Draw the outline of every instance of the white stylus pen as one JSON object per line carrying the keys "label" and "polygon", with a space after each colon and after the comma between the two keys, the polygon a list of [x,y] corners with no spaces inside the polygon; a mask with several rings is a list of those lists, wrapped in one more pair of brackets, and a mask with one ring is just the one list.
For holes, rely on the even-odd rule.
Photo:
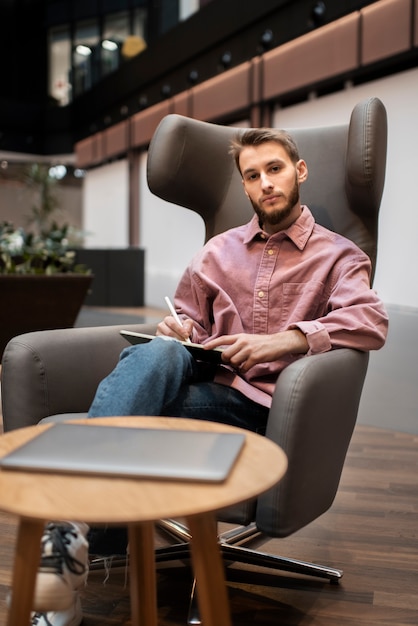
{"label": "white stylus pen", "polygon": [[[169,309],[171,314],[179,325],[183,326],[181,321],[171,301],[168,296],[165,296],[165,301]],[[187,337],[185,341],[188,343],[192,343],[189,337]]]}

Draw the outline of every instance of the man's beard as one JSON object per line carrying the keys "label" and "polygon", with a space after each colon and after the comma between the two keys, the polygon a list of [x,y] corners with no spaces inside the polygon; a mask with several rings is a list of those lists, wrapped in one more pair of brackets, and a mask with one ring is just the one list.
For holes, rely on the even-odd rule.
{"label": "man's beard", "polygon": [[291,214],[294,207],[299,200],[299,186],[296,174],[295,179],[295,183],[288,197],[287,202],[284,207],[275,210],[271,212],[267,212],[261,207],[262,203],[257,203],[251,200],[251,202],[255,211],[258,216],[260,225],[265,228],[267,225],[276,226],[287,220]]}

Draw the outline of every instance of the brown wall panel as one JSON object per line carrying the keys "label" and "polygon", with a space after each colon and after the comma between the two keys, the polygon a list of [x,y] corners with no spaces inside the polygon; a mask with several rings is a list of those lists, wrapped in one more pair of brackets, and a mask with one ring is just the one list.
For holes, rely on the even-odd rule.
{"label": "brown wall panel", "polygon": [[251,100],[250,77],[250,72],[251,62],[246,62],[228,71],[197,86],[192,89],[192,111],[194,119],[205,120],[212,120],[224,115],[249,107]]}
{"label": "brown wall panel", "polygon": [[76,163],[78,167],[85,167],[91,164],[93,160],[94,150],[94,137],[89,137],[75,144],[75,149]]}
{"label": "brown wall panel", "polygon": [[87,139],[84,139],[75,144],[75,155],[76,163],[78,167],[86,167],[93,162],[94,154],[94,137],[87,137]]}
{"label": "brown wall panel", "polygon": [[256,57],[251,60],[250,77],[250,93],[251,103],[258,103],[260,99],[262,81],[263,73],[263,62],[261,57]]}
{"label": "brown wall panel", "polygon": [[170,101],[165,101],[165,102],[155,105],[135,115],[131,118],[131,147],[138,147],[147,145],[153,136],[155,130],[162,118],[172,112],[171,107],[172,105]]}
{"label": "brown wall panel", "polygon": [[361,63],[365,65],[396,54],[409,50],[410,46],[411,34],[412,4],[410,0],[382,0],[361,10],[362,24]]}
{"label": "brown wall panel", "polygon": [[104,159],[103,149],[102,132],[100,132],[75,144],[76,166],[82,168],[86,168],[99,163]]}
{"label": "brown wall panel", "polygon": [[358,66],[358,34],[359,14],[356,12],[346,17],[336,21],[313,32],[281,46],[264,55],[264,83],[262,97],[269,99],[339,74],[342,74]]}
{"label": "brown wall panel", "polygon": [[186,91],[181,93],[174,96],[172,100],[173,104],[173,113],[180,115],[187,116],[191,116],[191,94],[190,89]]}
{"label": "brown wall panel", "polygon": [[299,90],[309,90],[329,79],[347,76],[362,65],[372,64],[380,59],[409,50],[413,46],[418,46],[418,0],[380,0],[364,8],[261,55],[253,59],[136,114],[132,118],[80,142],[75,147],[79,167],[89,167],[105,161],[113,156],[125,153],[131,148],[146,148],[158,124],[166,114],[175,113],[207,121],[215,121],[246,112],[252,126],[270,125],[270,101]]}
{"label": "brown wall panel", "polygon": [[104,158],[108,158],[116,156],[123,153],[126,153],[129,147],[129,123],[127,120],[114,125],[103,132],[103,142]]}

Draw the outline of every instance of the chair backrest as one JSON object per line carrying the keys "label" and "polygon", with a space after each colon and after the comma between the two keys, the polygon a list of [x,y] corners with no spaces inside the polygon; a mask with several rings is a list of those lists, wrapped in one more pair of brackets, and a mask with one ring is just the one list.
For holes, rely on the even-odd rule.
{"label": "chair backrest", "polygon": [[[268,422],[267,435],[283,448],[289,459],[288,471],[278,486],[258,498],[255,513],[248,504],[223,513],[222,520],[246,525],[255,518],[259,529],[271,536],[286,536],[304,526],[327,510],[333,502],[356,418],[369,354],[352,350],[336,350],[296,361],[287,367],[279,377]],[[386,160],[387,124],[385,107],[379,99],[371,98],[356,104],[347,125],[316,128],[290,129],[308,166],[309,178],[301,187],[301,199],[312,211],[318,223],[351,239],[370,256],[374,271],[376,261],[379,208],[384,185]],[[229,143],[232,136],[244,129],[222,126],[170,114],[162,120],[151,142],[148,159],[148,182],[151,192],[168,201],[193,210],[201,215],[206,225],[206,238],[248,221],[255,212],[244,193],[240,176],[229,153]]]}
{"label": "chair backrest", "polygon": [[[301,156],[308,164],[309,180],[301,186],[301,199],[312,211],[318,223],[345,236],[353,241],[369,255],[375,268],[377,249],[378,217],[385,176],[387,132],[386,109],[378,98],[372,97],[357,104],[352,112],[350,121],[345,125],[314,128],[288,129],[297,142]],[[228,151],[231,137],[244,129],[204,122],[173,114],[164,118],[156,130],[150,145],[147,167],[148,184],[152,193],[168,201],[193,210],[201,215],[206,225],[206,239],[229,228],[245,223],[253,214],[253,210],[244,193],[240,176]]]}

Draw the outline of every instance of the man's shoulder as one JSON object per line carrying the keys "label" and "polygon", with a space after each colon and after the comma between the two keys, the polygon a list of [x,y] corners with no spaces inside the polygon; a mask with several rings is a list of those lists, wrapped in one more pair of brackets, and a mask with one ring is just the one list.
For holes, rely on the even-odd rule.
{"label": "man's shoulder", "polygon": [[212,245],[216,245],[220,242],[225,242],[225,240],[234,240],[243,239],[246,233],[249,226],[248,221],[247,223],[237,226],[232,227],[226,230],[215,235],[208,240],[205,245],[207,247]]}
{"label": "man's shoulder", "polygon": [[336,247],[344,249],[360,256],[365,255],[365,254],[361,249],[354,241],[347,237],[339,233],[334,231],[330,228],[324,226],[315,221],[315,222],[312,234],[317,238],[321,239],[325,242]]}

